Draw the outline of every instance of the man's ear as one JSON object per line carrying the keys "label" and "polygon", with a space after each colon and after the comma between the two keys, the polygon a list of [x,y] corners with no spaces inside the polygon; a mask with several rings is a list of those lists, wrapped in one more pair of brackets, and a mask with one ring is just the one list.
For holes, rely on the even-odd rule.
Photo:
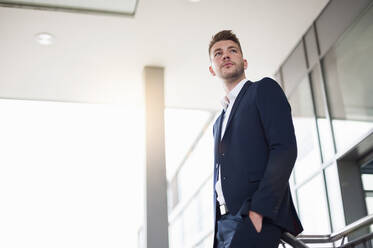
{"label": "man's ear", "polygon": [[246,70],[248,66],[247,60],[245,58],[244,60],[244,69]]}
{"label": "man's ear", "polygon": [[216,74],[213,69],[212,66],[209,66],[209,70],[212,75],[212,76],[216,76]]}

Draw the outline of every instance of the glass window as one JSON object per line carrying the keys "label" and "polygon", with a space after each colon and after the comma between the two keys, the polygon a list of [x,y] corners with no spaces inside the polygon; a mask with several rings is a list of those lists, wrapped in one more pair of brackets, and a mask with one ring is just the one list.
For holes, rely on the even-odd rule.
{"label": "glass window", "polygon": [[311,73],[311,83],[312,91],[315,103],[316,117],[319,133],[321,146],[322,150],[323,160],[324,162],[329,160],[333,158],[334,152],[334,147],[332,135],[332,131],[330,123],[326,116],[326,111],[327,105],[326,100],[323,93],[323,89],[321,75],[321,70],[320,65],[316,65],[313,69]]}
{"label": "glass window", "polygon": [[204,232],[208,231],[213,229],[213,220],[214,216],[213,201],[213,182],[212,177],[210,177],[209,181],[204,185],[199,194],[200,203],[199,208],[199,220],[201,227],[201,231]]}
{"label": "glass window", "polygon": [[294,170],[293,170],[290,177],[289,182],[291,193],[294,205],[297,211],[298,211],[298,207],[297,202],[295,186],[295,179]]}
{"label": "glass window", "polygon": [[[203,134],[187,157],[182,166],[174,178],[169,184],[169,196],[173,194],[170,189],[176,181],[177,187],[177,197],[174,198],[183,203],[180,205],[186,207],[181,212],[182,224],[171,224],[169,228],[170,236],[172,247],[190,247],[195,244],[205,245],[207,241],[197,240],[203,237],[203,234],[213,229],[213,188],[212,184],[213,164],[213,139],[212,130],[213,122],[204,129]],[[180,234],[175,233],[180,230]]]}
{"label": "glass window", "polygon": [[168,207],[169,211],[173,210],[176,205],[177,205],[179,201],[178,196],[178,188],[177,177],[174,177],[168,185],[167,194]]}
{"label": "glass window", "polygon": [[310,75],[311,77],[311,83],[312,91],[314,98],[315,102],[315,106],[316,116],[319,118],[326,118],[326,103],[325,99],[323,95],[320,66],[316,65],[312,70]]}
{"label": "glass window", "polygon": [[311,93],[308,78],[304,78],[289,98],[292,109],[292,113],[296,137],[297,138],[298,152],[297,160],[295,166],[295,180],[298,185],[318,169],[320,168],[321,164],[316,125]]}
{"label": "glass window", "polygon": [[197,208],[196,199],[193,199],[189,204],[185,210],[183,211],[184,223],[184,234],[183,232],[184,238],[184,246],[182,247],[188,247],[192,245],[195,241],[197,237],[198,231],[198,224],[199,222],[198,217],[198,213],[199,209]]}
{"label": "glass window", "polygon": [[319,174],[297,190],[299,208],[299,212],[302,224],[304,228],[303,234],[325,234],[330,233],[330,229],[328,209],[326,198],[323,176],[322,174]]}
{"label": "glass window", "polygon": [[121,247],[136,247],[138,239],[138,228],[142,222],[144,210],[144,182],[145,146],[143,109],[126,109],[124,105],[68,103],[40,101],[0,100],[1,117],[0,128],[0,237],[0,247]]}
{"label": "glass window", "polygon": [[178,189],[179,194],[178,197],[179,201],[183,201],[187,199],[200,188],[202,184],[206,179],[207,177],[212,176],[213,170],[213,146],[212,126],[213,124],[211,123],[204,133],[204,134],[195,147],[181,168],[178,174],[177,173]]}
{"label": "glass window", "polygon": [[282,68],[282,73],[284,86],[284,90],[287,95],[291,94],[292,90],[296,87],[297,83],[303,78],[307,71],[306,61],[305,56],[303,45],[303,42],[300,42],[285,62]]}
{"label": "glass window", "polygon": [[325,174],[327,186],[327,190],[329,202],[329,204],[331,211],[330,211],[332,223],[333,231],[337,231],[344,227],[345,225],[344,211],[343,208],[341,192],[337,165],[334,163],[326,168],[325,170]]}
{"label": "glass window", "polygon": [[211,248],[213,245],[213,234],[211,231],[211,234],[210,234],[195,246],[192,247],[194,248]]}
{"label": "glass window", "polygon": [[[373,192],[368,193],[370,194],[366,194],[366,202],[368,215],[369,215],[373,214]],[[373,231],[373,225],[370,225],[370,229],[372,233]]]}
{"label": "glass window", "polygon": [[[360,170],[363,172],[361,175],[364,193],[365,193],[365,201],[367,210],[367,214],[369,215],[373,214],[373,174],[365,174],[368,173],[373,173],[373,161],[371,161]],[[373,225],[370,225],[370,229],[372,233],[373,230]]]}
{"label": "glass window", "polygon": [[184,236],[184,240],[189,246],[187,247],[196,247],[192,245],[194,244],[198,247],[212,247],[206,245],[211,243],[210,236],[208,236],[206,240],[206,234],[212,232],[214,227],[213,218],[214,211],[213,210],[213,200],[212,202],[213,193],[212,178],[210,178],[203,186],[196,196],[191,202],[195,202],[195,210],[194,214],[190,211],[190,207],[188,206],[188,210],[184,212],[188,215],[188,220],[185,221],[185,230],[189,230],[189,234],[185,237]]}
{"label": "glass window", "polygon": [[373,55],[373,8],[370,8],[368,12],[348,31],[339,40],[326,56],[323,62],[325,69],[326,84],[328,96],[328,100],[330,104],[332,120],[338,152],[343,151],[364,136],[373,128],[373,85],[372,81],[373,75],[373,63],[372,59]]}
{"label": "glass window", "polygon": [[319,17],[316,21],[316,29],[318,33],[319,42],[320,46],[321,54],[324,54],[334,43],[343,32],[350,26],[353,21],[361,12],[367,5],[371,3],[371,0],[339,0],[335,1],[329,1],[330,3],[322,12]]}
{"label": "glass window", "polygon": [[183,216],[181,213],[178,218],[173,221],[174,222],[169,225],[169,242],[170,248],[175,248],[184,247],[184,237],[183,232],[184,234],[183,220]]}
{"label": "glass window", "polygon": [[213,191],[212,182],[212,178],[206,182],[198,193],[192,200],[184,211],[184,244],[186,247],[190,247],[194,244],[199,243],[203,240],[197,240],[203,237],[207,233],[212,231],[214,226],[213,225],[213,206],[212,195]]}
{"label": "glass window", "polygon": [[[177,171],[183,160],[202,131],[210,117],[211,113],[206,111],[198,110],[176,109],[169,108],[165,110],[165,133],[166,155],[166,159],[167,179],[170,181],[173,177]],[[210,138],[212,135],[212,130],[210,133]]]}
{"label": "glass window", "polygon": [[305,36],[305,43],[307,54],[308,65],[311,69],[318,60],[318,50],[315,35],[315,31],[313,26],[311,26],[311,27],[308,31]]}
{"label": "glass window", "polygon": [[143,225],[139,230],[138,233],[138,247],[141,248],[146,248],[145,241],[145,229]]}
{"label": "glass window", "polygon": [[[373,174],[362,174],[362,181],[364,190],[366,190],[373,191]],[[371,162],[372,164],[371,166],[373,167],[373,162]]]}

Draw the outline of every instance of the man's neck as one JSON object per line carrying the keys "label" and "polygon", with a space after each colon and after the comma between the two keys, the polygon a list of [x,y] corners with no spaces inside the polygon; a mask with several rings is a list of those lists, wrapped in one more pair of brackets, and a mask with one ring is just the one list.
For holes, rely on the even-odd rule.
{"label": "man's neck", "polygon": [[246,79],[246,77],[244,73],[243,75],[240,75],[242,76],[236,79],[228,79],[223,81],[224,85],[224,89],[227,95],[233,88],[235,88],[242,80]]}

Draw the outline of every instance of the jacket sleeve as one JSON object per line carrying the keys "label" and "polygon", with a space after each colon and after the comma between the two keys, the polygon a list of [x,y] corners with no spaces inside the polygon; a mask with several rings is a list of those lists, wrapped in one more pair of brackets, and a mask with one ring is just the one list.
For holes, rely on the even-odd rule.
{"label": "jacket sleeve", "polygon": [[282,202],[283,198],[288,187],[288,181],[292,171],[297,155],[297,147],[291,113],[291,109],[286,97],[280,86],[273,80],[269,78],[265,78],[258,82],[256,103],[268,146],[269,155],[265,171],[257,190],[253,195],[250,206],[250,209],[264,216],[274,220],[276,217]]}

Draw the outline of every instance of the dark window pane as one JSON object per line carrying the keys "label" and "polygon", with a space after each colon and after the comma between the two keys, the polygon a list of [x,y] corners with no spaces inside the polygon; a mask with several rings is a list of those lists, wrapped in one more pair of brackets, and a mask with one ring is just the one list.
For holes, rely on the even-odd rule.
{"label": "dark window pane", "polygon": [[316,40],[315,35],[315,31],[313,25],[308,31],[305,36],[305,41],[306,49],[307,53],[308,65],[310,68],[318,61],[318,52]]}
{"label": "dark window pane", "polygon": [[299,83],[306,73],[307,71],[305,57],[305,55],[303,47],[303,43],[301,41],[289,57],[285,62],[282,69],[284,84],[284,89],[286,94],[289,95],[294,88],[295,88],[297,83]]}
{"label": "dark window pane", "polygon": [[370,9],[358,22],[354,27],[344,34],[338,42],[328,53],[325,57],[324,61],[326,84],[331,115],[333,122],[333,126],[338,150],[340,151],[348,147],[353,143],[358,141],[363,136],[373,128],[373,65],[373,8]]}
{"label": "dark window pane", "polygon": [[371,0],[335,0],[330,2],[330,3],[321,14],[316,23],[316,28],[318,35],[321,55],[325,53],[345,30],[350,26],[353,21],[361,12],[368,4],[372,2]]}

